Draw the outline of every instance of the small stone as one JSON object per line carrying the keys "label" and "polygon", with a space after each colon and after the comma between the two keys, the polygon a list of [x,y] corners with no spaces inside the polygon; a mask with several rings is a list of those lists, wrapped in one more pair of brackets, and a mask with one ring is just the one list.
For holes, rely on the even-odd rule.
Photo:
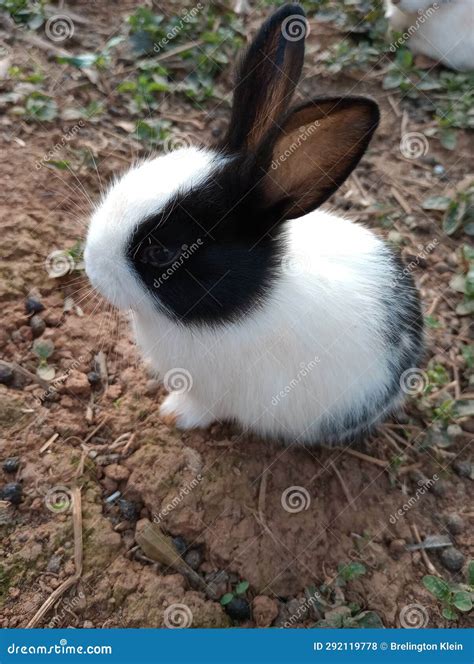
{"label": "small stone", "polygon": [[447,492],[449,487],[449,483],[444,480],[440,479],[433,484],[431,488],[431,492],[437,497],[441,497],[445,496]]}
{"label": "small stone", "polygon": [[454,547],[450,547],[442,550],[440,554],[440,560],[444,567],[450,571],[454,572],[458,572],[461,570],[464,563],[464,556],[461,551],[460,551]]}
{"label": "small stone", "polygon": [[403,539],[395,539],[390,542],[389,549],[393,557],[397,558],[401,556],[402,554],[406,552],[406,541]]}
{"label": "small stone", "polygon": [[229,576],[225,570],[221,570],[208,573],[205,577],[206,583],[210,593],[212,592],[216,597],[221,597],[227,592]]}
{"label": "small stone", "polygon": [[47,564],[47,571],[56,574],[58,574],[61,568],[62,560],[62,556],[57,555],[53,555],[49,560]]}
{"label": "small stone", "polygon": [[10,457],[5,460],[2,465],[3,470],[7,473],[14,473],[18,470],[20,462],[20,461],[19,457]]}
{"label": "small stone", "polygon": [[118,504],[120,511],[121,515],[124,519],[128,521],[133,522],[137,521],[140,515],[141,505],[123,498],[118,500]]}
{"label": "small stone", "polygon": [[224,606],[224,609],[231,619],[241,622],[251,619],[251,614],[249,602],[246,599],[238,597],[234,597],[229,603]]}
{"label": "small stone", "polygon": [[438,176],[441,176],[445,174],[445,170],[444,166],[440,164],[436,164],[433,169],[434,174]]}
{"label": "small stone", "polygon": [[157,394],[160,389],[161,385],[160,381],[153,379],[149,379],[151,380],[148,380],[145,386],[145,394],[148,396],[152,396],[156,394]]}
{"label": "small stone", "polygon": [[172,538],[173,545],[175,546],[175,547],[178,553],[182,556],[185,552],[187,548],[187,546],[186,542],[183,537],[179,536]]}
{"label": "small stone", "polygon": [[14,373],[12,369],[8,366],[5,364],[0,364],[0,384],[10,385],[13,381],[14,377]]}
{"label": "small stone", "polygon": [[446,263],[442,262],[438,262],[434,267],[434,271],[440,274],[442,274],[450,271],[449,267]]}
{"label": "small stone", "polygon": [[90,392],[90,385],[86,375],[81,372],[76,370],[72,370],[69,375],[66,381],[65,386],[69,393],[78,396],[88,396]]}
{"label": "small stone", "polygon": [[104,468],[105,475],[110,479],[118,482],[126,480],[129,478],[130,472],[127,468],[118,464],[111,464]]}
{"label": "small stone", "polygon": [[461,461],[457,460],[453,462],[452,466],[456,473],[461,477],[465,477],[469,478],[471,477],[472,469],[471,463],[467,461]]}
{"label": "small stone", "polygon": [[464,530],[465,524],[462,518],[457,514],[452,514],[448,516],[446,523],[447,528],[451,534],[455,535],[459,535]]}
{"label": "small stone", "polygon": [[87,377],[89,384],[93,386],[97,386],[100,385],[101,381],[101,377],[99,373],[95,371],[92,371],[88,372]]}
{"label": "small stone", "polygon": [[19,505],[22,500],[22,485],[18,483],[7,483],[0,491],[0,499],[5,500],[10,502],[14,505]]}
{"label": "small stone", "polygon": [[197,570],[202,562],[202,555],[200,549],[191,549],[185,554],[184,559],[185,561],[192,569]]}
{"label": "small stone", "polygon": [[453,439],[457,439],[458,437],[462,436],[463,432],[461,427],[456,424],[452,424],[447,426],[447,433],[449,437]]}
{"label": "small stone", "polygon": [[25,309],[28,314],[36,314],[44,310],[44,305],[36,298],[32,297],[28,297],[25,301]]}
{"label": "small stone", "polygon": [[276,601],[267,596],[256,596],[252,603],[252,613],[257,627],[269,627],[277,617],[279,609],[278,604]]}
{"label": "small stone", "polygon": [[30,320],[30,325],[32,332],[34,338],[37,338],[41,336],[46,328],[45,321],[38,315],[33,315]]}

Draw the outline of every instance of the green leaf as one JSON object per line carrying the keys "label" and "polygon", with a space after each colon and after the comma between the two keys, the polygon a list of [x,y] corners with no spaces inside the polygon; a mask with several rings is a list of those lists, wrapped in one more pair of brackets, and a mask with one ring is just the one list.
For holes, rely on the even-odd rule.
{"label": "green leaf", "polygon": [[346,565],[340,565],[338,571],[338,575],[342,580],[346,582],[357,578],[365,574],[367,570],[365,566],[361,563],[357,562],[352,562]]}
{"label": "green leaf", "polygon": [[398,88],[403,83],[404,79],[403,75],[397,72],[391,72],[384,77],[383,82],[383,90],[390,90]]}
{"label": "green leaf", "polygon": [[237,584],[235,588],[235,592],[237,595],[241,595],[245,593],[249,587],[249,582],[245,580]]}
{"label": "green leaf", "polygon": [[434,196],[426,198],[421,207],[426,210],[430,210],[445,211],[448,207],[451,202],[451,198],[444,196]]}
{"label": "green leaf", "polygon": [[448,235],[452,235],[461,227],[466,206],[466,204],[461,201],[451,201],[446,211],[443,221],[443,228],[444,232]]}
{"label": "green leaf", "polygon": [[69,64],[77,68],[83,68],[90,67],[95,64],[100,56],[93,53],[86,53],[81,55],[75,56],[58,56],[57,60],[61,64]]}
{"label": "green leaf", "polygon": [[223,595],[220,600],[220,604],[223,606],[225,606],[231,602],[234,598],[234,594],[232,593],[227,593]]}
{"label": "green leaf", "polygon": [[445,607],[442,611],[442,616],[448,620],[456,620],[458,617],[458,615],[454,609],[450,607]]}
{"label": "green leaf", "polygon": [[443,146],[444,147],[449,150],[455,150],[457,143],[457,133],[454,129],[446,128],[441,130],[440,137],[440,141]]}
{"label": "green leaf", "polygon": [[463,612],[467,612],[471,610],[473,606],[472,600],[469,593],[465,591],[454,592],[453,599],[453,605],[459,610]]}
{"label": "green leaf", "polygon": [[447,582],[440,578],[436,576],[430,575],[425,575],[422,580],[422,582],[426,589],[439,600],[445,602],[449,600],[451,594],[449,586]]}
{"label": "green leaf", "polygon": [[470,560],[467,567],[467,584],[474,587],[474,560]]}
{"label": "green leaf", "polygon": [[426,316],[424,320],[425,320],[425,324],[429,327],[433,329],[437,329],[441,327],[442,327],[442,325],[440,321],[434,317],[432,316]]}

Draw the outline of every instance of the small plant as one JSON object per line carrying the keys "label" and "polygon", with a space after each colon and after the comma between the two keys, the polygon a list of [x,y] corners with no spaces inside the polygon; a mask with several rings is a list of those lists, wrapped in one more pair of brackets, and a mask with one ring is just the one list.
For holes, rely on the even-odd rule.
{"label": "small plant", "polygon": [[249,581],[244,580],[236,584],[232,592],[225,593],[220,600],[220,604],[224,607],[234,600],[235,598],[244,596],[249,588]]}
{"label": "small plant", "polygon": [[39,364],[36,370],[37,376],[46,381],[50,381],[54,379],[55,375],[55,370],[48,362],[49,357],[54,353],[54,345],[52,341],[48,339],[37,339],[33,345],[33,351],[39,360]]}
{"label": "small plant", "polygon": [[466,584],[457,584],[445,581],[444,579],[431,575],[424,576],[422,580],[424,586],[442,605],[442,616],[448,620],[455,620],[459,618],[459,612],[464,613],[469,613],[473,608],[474,604],[474,560],[471,560],[468,565]]}

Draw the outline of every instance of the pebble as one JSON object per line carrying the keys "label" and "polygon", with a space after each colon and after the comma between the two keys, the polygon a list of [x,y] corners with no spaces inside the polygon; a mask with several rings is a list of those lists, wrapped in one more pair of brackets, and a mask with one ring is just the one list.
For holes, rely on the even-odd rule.
{"label": "pebble", "polygon": [[270,627],[274,620],[277,618],[279,610],[278,603],[267,596],[256,596],[252,603],[252,612],[257,627]]}
{"label": "pebble", "polygon": [[66,387],[68,392],[73,395],[80,396],[88,396],[90,391],[90,385],[86,375],[80,371],[74,370],[70,372],[70,373],[66,381]]}
{"label": "pebble", "polygon": [[433,484],[431,488],[431,492],[437,497],[441,497],[445,496],[447,492],[449,487],[449,483],[444,480],[440,479]]}
{"label": "pebble", "polygon": [[13,382],[14,376],[13,370],[8,366],[4,364],[0,364],[0,384],[10,385]]}
{"label": "pebble", "polygon": [[30,321],[30,325],[32,332],[34,338],[38,338],[42,335],[46,328],[46,324],[44,320],[40,316],[35,314],[31,317]]}
{"label": "pebble", "polygon": [[202,552],[198,549],[191,549],[185,554],[184,559],[185,561],[192,569],[197,570],[202,562]]}
{"label": "pebble", "polygon": [[7,483],[0,491],[0,499],[5,500],[10,502],[14,505],[19,505],[22,500],[22,485],[18,483]]}
{"label": "pebble", "polygon": [[119,507],[121,515],[125,520],[133,522],[137,521],[140,515],[141,507],[140,505],[134,502],[128,500],[122,497],[118,502]]}
{"label": "pebble", "polygon": [[130,471],[124,466],[117,464],[112,464],[104,467],[105,476],[114,481],[118,482],[123,481],[128,479],[130,475]]}
{"label": "pebble", "polygon": [[452,466],[456,473],[461,477],[471,477],[472,469],[471,463],[467,461],[459,461],[457,460],[453,462]]}
{"label": "pebble", "polygon": [[28,297],[25,301],[25,309],[28,314],[36,314],[44,310],[44,305],[37,299],[33,297]]}
{"label": "pebble", "polygon": [[406,541],[403,539],[395,539],[391,541],[389,547],[390,553],[396,558],[400,557],[404,553],[406,552]]}
{"label": "pebble", "polygon": [[450,270],[449,266],[446,263],[442,262],[438,262],[434,267],[434,271],[441,274],[444,273],[449,272]]}
{"label": "pebble", "polygon": [[99,373],[95,371],[91,371],[87,373],[87,378],[90,385],[96,386],[100,385],[101,381],[101,377]]}
{"label": "pebble", "polygon": [[241,622],[247,620],[251,619],[251,614],[249,602],[246,599],[238,597],[234,597],[229,603],[224,606],[224,609],[231,619]]}
{"label": "pebble", "polygon": [[160,381],[153,379],[149,379],[151,380],[148,380],[145,386],[145,394],[149,396],[153,396],[153,395],[157,394],[160,389],[161,385]]}
{"label": "pebble", "polygon": [[10,457],[5,460],[2,465],[3,470],[7,473],[14,473],[18,470],[20,462],[20,461],[19,457]]}
{"label": "pebble", "polygon": [[61,568],[62,558],[62,556],[57,555],[53,555],[50,559],[47,564],[47,571],[53,573],[58,574]]}
{"label": "pebble", "polygon": [[452,424],[447,427],[447,433],[450,438],[455,439],[461,436],[462,436],[463,432],[461,427],[456,424]]}
{"label": "pebble", "polygon": [[219,597],[223,595],[227,592],[228,582],[229,577],[227,572],[224,570],[209,572],[205,577],[207,586],[210,592],[212,592],[215,596]]}
{"label": "pebble", "polygon": [[445,170],[444,166],[440,164],[436,164],[433,169],[434,174],[438,176],[441,176],[445,174]]}
{"label": "pebble", "polygon": [[172,538],[172,542],[178,552],[181,556],[186,552],[187,546],[186,542],[183,537],[179,536]]}
{"label": "pebble", "polygon": [[443,550],[440,555],[440,560],[444,567],[450,571],[454,572],[458,572],[461,570],[464,563],[464,556],[461,551],[460,551],[454,547],[450,547]]}
{"label": "pebble", "polygon": [[447,517],[446,524],[447,528],[451,534],[455,535],[459,535],[464,529],[465,525],[463,519],[457,514],[452,514]]}

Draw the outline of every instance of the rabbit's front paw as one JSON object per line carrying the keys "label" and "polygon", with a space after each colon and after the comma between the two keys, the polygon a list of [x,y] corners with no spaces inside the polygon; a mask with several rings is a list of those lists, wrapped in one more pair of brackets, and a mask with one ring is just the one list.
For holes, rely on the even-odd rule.
{"label": "rabbit's front paw", "polygon": [[216,419],[213,415],[203,407],[196,403],[188,393],[171,392],[165,399],[160,407],[159,414],[163,422],[169,426],[175,426],[180,429],[186,430],[196,428],[204,428],[210,425]]}

